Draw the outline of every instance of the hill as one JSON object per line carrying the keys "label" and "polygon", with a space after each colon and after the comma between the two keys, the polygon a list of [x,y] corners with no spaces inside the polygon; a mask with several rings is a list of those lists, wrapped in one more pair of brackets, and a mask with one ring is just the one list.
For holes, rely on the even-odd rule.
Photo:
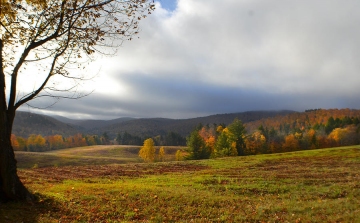
{"label": "hill", "polygon": [[335,120],[350,118],[356,118],[360,120],[360,110],[352,109],[314,109],[312,110],[308,110],[304,112],[295,112],[283,115],[278,115],[273,117],[269,117],[255,120],[246,124],[248,132],[252,132],[260,126],[262,125],[265,128],[279,130],[281,128],[287,127],[289,130],[294,129],[304,129],[308,128],[313,127],[317,125],[325,126],[330,118],[331,117]]}
{"label": "hill", "polygon": [[117,134],[127,132],[134,136],[143,138],[146,137],[165,136],[171,132],[177,133],[182,137],[188,136],[191,131],[201,123],[202,125],[223,124],[228,125],[236,118],[240,119],[245,125],[248,133],[252,133],[262,125],[265,128],[279,130],[286,128],[287,131],[299,129],[307,129],[316,125],[324,127],[331,116],[335,120],[340,118],[343,123],[347,116],[360,119],[360,110],[350,109],[315,109],[302,112],[298,112],[286,110],[280,111],[251,111],[238,113],[220,114],[202,117],[187,119],[146,118],[137,119],[128,117],[109,120],[74,120],[58,116],[54,118],[48,116],[24,112],[17,112],[14,124],[13,133],[18,136],[27,137],[32,134],[38,134],[45,136],[59,134],[65,137],[78,133],[102,136],[101,135],[106,132],[111,139],[115,138]]}
{"label": "hill", "polygon": [[243,123],[245,123],[265,118],[269,118],[294,113],[294,111],[282,110],[284,111],[251,111],[239,113],[221,114],[214,115],[189,119],[168,119],[160,118],[138,119],[131,120],[111,125],[96,129],[90,130],[89,133],[96,134],[101,134],[106,131],[110,136],[115,137],[117,133],[127,132],[133,135],[144,137],[160,135],[165,135],[169,132],[174,132],[179,134],[184,137],[185,137],[197,126],[201,123],[203,125],[219,124],[223,124],[227,125],[234,121],[235,118],[241,119]]}
{"label": "hill", "polygon": [[74,126],[59,121],[51,117],[37,114],[33,113],[19,111],[16,112],[16,116],[14,121],[13,132],[16,136],[27,137],[32,134],[39,134],[44,136],[53,135],[59,134],[65,136],[73,135],[79,132]]}
{"label": "hill", "polygon": [[70,124],[71,125],[82,131],[86,131],[89,130],[103,127],[108,126],[113,124],[125,122],[130,120],[134,120],[135,118],[126,117],[110,120],[83,120],[71,119],[60,116],[52,116],[56,119],[64,123]]}
{"label": "hill", "polygon": [[117,133],[122,133],[127,132],[133,135],[144,137],[150,137],[158,135],[165,135],[169,132],[174,132],[179,134],[184,137],[187,136],[200,122],[204,125],[216,123],[219,124],[229,124],[236,118],[241,119],[244,123],[260,119],[293,113],[293,111],[287,111],[253,111],[238,113],[220,114],[203,117],[188,119],[143,118],[143,119],[128,118],[121,118],[110,120],[74,120],[58,116],[52,117],[26,112],[17,112],[14,124],[13,133],[18,136],[27,137],[32,134],[40,134],[44,136],[59,134],[65,136],[73,135],[77,133],[90,134],[102,135],[105,131],[111,138],[115,138]]}

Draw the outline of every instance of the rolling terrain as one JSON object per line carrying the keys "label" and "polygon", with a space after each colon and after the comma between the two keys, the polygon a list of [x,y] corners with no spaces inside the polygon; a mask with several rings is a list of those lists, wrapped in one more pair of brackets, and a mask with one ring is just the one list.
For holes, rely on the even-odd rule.
{"label": "rolling terrain", "polygon": [[142,118],[144,119],[126,118],[122,118],[111,120],[74,120],[57,116],[53,117],[25,112],[19,112],[16,114],[13,132],[16,136],[27,137],[32,134],[38,134],[45,136],[59,134],[66,137],[77,133],[88,134],[102,135],[105,131],[111,138],[115,138],[118,133],[124,133],[125,131],[133,135],[142,137],[146,136],[150,137],[158,135],[165,135],[170,132],[174,132],[179,134],[184,137],[188,135],[193,129],[201,123],[202,125],[213,124],[229,124],[236,118],[240,119],[244,123],[277,116],[285,115],[293,113],[293,111],[282,110],[284,111],[253,111],[238,113],[211,115],[211,116],[188,119]]}
{"label": "rolling terrain", "polygon": [[111,125],[97,129],[89,131],[94,134],[100,134],[106,131],[111,135],[115,135],[120,132],[124,132],[126,131],[131,134],[141,136],[141,137],[148,136],[165,135],[169,132],[176,132],[185,138],[197,126],[201,123],[201,124],[205,125],[210,124],[223,124],[227,125],[234,121],[235,118],[241,119],[243,123],[245,123],[257,120],[264,118],[268,118],[286,114],[293,113],[293,111],[253,111],[249,112],[237,113],[225,114],[221,114],[204,117],[195,118],[189,119],[166,119],[162,118],[142,119],[137,119],[129,121]]}
{"label": "rolling terrain", "polygon": [[39,134],[44,136],[53,135],[59,134],[65,136],[74,135],[80,131],[72,125],[64,123],[52,117],[38,114],[18,111],[15,118],[12,133],[16,135],[16,136],[27,137],[32,134]]}
{"label": "rolling terrain", "polygon": [[53,118],[57,119],[57,120],[71,125],[76,127],[80,130],[85,131],[93,129],[101,128],[107,126],[114,124],[118,124],[124,122],[136,119],[134,118],[126,117],[110,120],[81,120],[71,119],[60,116],[53,116]]}
{"label": "rolling terrain", "polygon": [[[360,167],[360,146],[347,147],[242,157],[233,157],[196,161],[167,162],[146,164],[138,163],[95,165],[21,168],[18,172],[22,181],[39,199],[31,204],[14,202],[0,205],[0,222],[141,222],[337,222],[360,222],[360,176],[358,171]],[[93,148],[83,152],[79,150],[75,153],[80,157],[99,156],[99,150]],[[123,155],[128,156],[128,153],[119,152],[119,159]]]}

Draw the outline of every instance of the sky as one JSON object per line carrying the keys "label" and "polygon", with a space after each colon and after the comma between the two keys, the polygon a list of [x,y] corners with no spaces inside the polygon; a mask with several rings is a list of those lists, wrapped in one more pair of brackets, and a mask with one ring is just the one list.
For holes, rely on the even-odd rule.
{"label": "sky", "polygon": [[70,118],[93,119],[112,119],[120,117],[152,118],[157,117],[181,119],[217,114],[259,110],[280,110],[285,109],[299,111],[316,108],[347,108],[360,109],[360,12],[360,1],[356,0],[341,1],[337,0],[221,0],[157,0],[155,12],[142,21],[138,38],[123,43],[116,56],[110,57],[100,57],[91,64],[90,71],[96,71],[96,77],[83,84],[85,91],[95,91],[88,96],[78,100],[61,100],[51,107],[44,110],[38,110],[25,106],[20,110],[55,115],[60,115]]}

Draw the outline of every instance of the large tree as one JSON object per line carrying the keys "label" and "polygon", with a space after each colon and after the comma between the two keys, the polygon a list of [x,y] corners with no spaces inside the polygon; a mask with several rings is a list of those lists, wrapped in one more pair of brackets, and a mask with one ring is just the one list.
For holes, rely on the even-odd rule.
{"label": "large tree", "polygon": [[[77,91],[78,84],[87,77],[76,70],[83,67],[85,62],[93,60],[96,53],[113,54],[116,47],[121,45],[123,40],[131,39],[138,31],[139,21],[146,17],[154,8],[153,2],[146,0],[0,0],[0,7],[0,144],[0,201],[31,198],[32,196],[19,179],[17,172],[16,162],[11,142],[11,134],[16,109],[36,98],[51,97],[55,99],[64,98],[78,98],[84,95]],[[19,82],[23,84],[28,80],[36,80],[36,83],[25,89],[20,88]]]}

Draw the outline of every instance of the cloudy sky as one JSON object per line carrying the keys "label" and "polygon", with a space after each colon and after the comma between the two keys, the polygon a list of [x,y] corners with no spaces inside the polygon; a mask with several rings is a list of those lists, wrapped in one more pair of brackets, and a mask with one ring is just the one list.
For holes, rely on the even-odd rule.
{"label": "cloudy sky", "polygon": [[99,76],[83,85],[94,91],[90,96],[74,101],[62,100],[52,107],[42,111],[34,110],[24,106],[21,110],[51,114],[57,114],[72,118],[110,119],[120,117],[147,117],[190,118],[214,114],[239,112],[253,110],[275,110],[288,109],[300,111],[313,108],[351,108],[360,109],[360,1],[356,0],[341,1],[337,0],[194,0],[158,0],[155,12],[141,23],[139,38],[124,43],[115,57],[100,58],[92,64],[92,70],[97,70]]}

